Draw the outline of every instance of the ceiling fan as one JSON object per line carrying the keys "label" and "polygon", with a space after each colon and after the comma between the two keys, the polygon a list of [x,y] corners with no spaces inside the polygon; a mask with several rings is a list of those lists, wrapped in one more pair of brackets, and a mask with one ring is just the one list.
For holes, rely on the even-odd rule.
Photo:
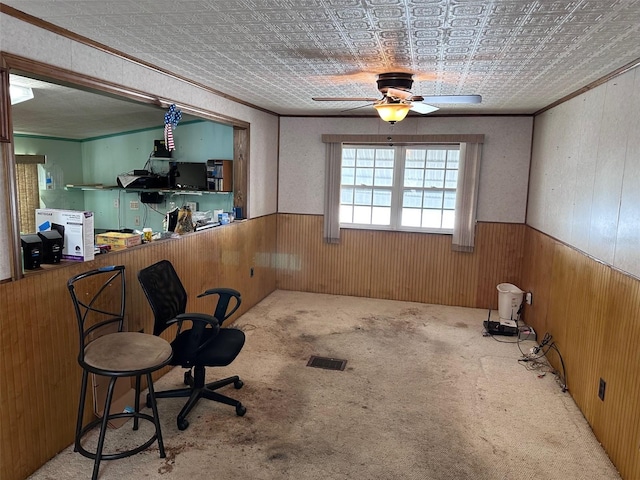
{"label": "ceiling fan", "polygon": [[410,90],[413,84],[413,73],[394,72],[390,73],[383,73],[378,75],[377,84],[378,89],[383,95],[382,99],[372,98],[342,97],[313,97],[313,101],[348,101],[371,102],[382,119],[392,124],[405,118],[410,110],[422,114],[430,113],[439,109],[439,108],[430,104],[474,104],[481,103],[482,97],[478,95],[447,95],[425,96],[413,95]]}

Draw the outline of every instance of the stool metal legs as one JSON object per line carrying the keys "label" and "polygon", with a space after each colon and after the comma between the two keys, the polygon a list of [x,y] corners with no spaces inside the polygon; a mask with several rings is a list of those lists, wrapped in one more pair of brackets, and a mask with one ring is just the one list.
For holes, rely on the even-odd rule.
{"label": "stool metal legs", "polygon": [[[161,459],[166,457],[162,435],[152,377],[151,373],[146,373],[148,388],[148,395],[153,416],[140,412],[141,375],[136,376],[135,401],[134,412],[126,412],[109,414],[113,397],[115,383],[119,377],[113,375],[109,381],[102,419],[93,420],[86,427],[82,426],[85,406],[88,380],[88,370],[83,370],[81,389],[74,447],[74,451],[79,453],[86,457],[94,459],[94,464],[92,480],[97,480],[101,460],[112,460],[131,456],[146,449],[157,440]],[[137,431],[139,419],[143,419],[153,422],[155,429],[155,434],[142,445],[122,452],[105,454],[103,452],[105,438],[108,427],[108,423],[110,419],[132,417],[134,421],[133,429]],[[98,442],[95,453],[88,451],[81,444],[81,440],[86,433],[100,424]]]}

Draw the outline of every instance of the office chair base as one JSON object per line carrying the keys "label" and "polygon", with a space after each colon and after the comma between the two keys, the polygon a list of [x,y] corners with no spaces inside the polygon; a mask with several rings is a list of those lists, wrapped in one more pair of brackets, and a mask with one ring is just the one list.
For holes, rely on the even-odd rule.
{"label": "office chair base", "polygon": [[[235,407],[237,416],[244,416],[247,410],[245,406],[239,401],[214,391],[228,385],[233,384],[235,389],[241,389],[244,384],[238,376],[234,376],[204,384],[204,368],[195,367],[195,376],[188,370],[184,376],[184,382],[190,387],[160,392],[155,392],[155,398],[166,398],[189,397],[187,402],[177,416],[177,426],[180,431],[185,430],[190,425],[186,417],[195,406],[200,399],[204,398]],[[151,402],[149,396],[147,396],[147,403]]]}

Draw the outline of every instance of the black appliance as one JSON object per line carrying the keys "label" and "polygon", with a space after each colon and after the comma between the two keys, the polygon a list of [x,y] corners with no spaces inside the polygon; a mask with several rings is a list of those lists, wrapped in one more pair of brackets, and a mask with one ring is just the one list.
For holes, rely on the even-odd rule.
{"label": "black appliance", "polygon": [[176,162],[171,165],[169,173],[169,181],[171,188],[174,188],[186,190],[208,190],[207,171],[207,167],[206,163],[190,162]]}
{"label": "black appliance", "polygon": [[42,263],[49,264],[54,264],[59,263],[62,257],[63,243],[63,238],[58,231],[54,230],[39,232],[37,233],[42,242]]}
{"label": "black appliance", "polygon": [[154,140],[154,149],[153,156],[157,158],[171,158],[172,154],[166,147],[165,141],[163,140]]}
{"label": "black appliance", "polygon": [[21,243],[23,251],[23,256],[24,268],[30,270],[36,269],[40,267],[42,260],[42,239],[36,234],[28,234],[24,235],[21,235]]}

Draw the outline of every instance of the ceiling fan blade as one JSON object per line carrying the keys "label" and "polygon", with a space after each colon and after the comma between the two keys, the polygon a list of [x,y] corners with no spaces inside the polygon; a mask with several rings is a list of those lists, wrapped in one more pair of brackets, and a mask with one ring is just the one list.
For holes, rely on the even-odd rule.
{"label": "ceiling fan blade", "polygon": [[312,97],[312,100],[317,101],[351,101],[370,102],[374,102],[379,100],[379,98],[373,98],[351,97]]}
{"label": "ceiling fan blade", "polygon": [[414,111],[421,114],[426,114],[439,110],[439,108],[425,103],[417,102],[412,102],[410,110]]}
{"label": "ceiling fan blade", "polygon": [[351,108],[345,110],[341,110],[341,113],[347,112],[363,108],[372,106],[375,102],[374,103],[370,103]]}
{"label": "ceiling fan blade", "polygon": [[408,100],[412,98],[413,98],[413,94],[407,91],[393,88],[388,88],[386,92],[386,95],[392,97],[404,100]]}
{"label": "ceiling fan blade", "polygon": [[427,103],[446,104],[476,104],[481,103],[482,99],[481,95],[436,95],[434,96],[425,96],[415,97],[414,101],[415,100],[420,100]]}

